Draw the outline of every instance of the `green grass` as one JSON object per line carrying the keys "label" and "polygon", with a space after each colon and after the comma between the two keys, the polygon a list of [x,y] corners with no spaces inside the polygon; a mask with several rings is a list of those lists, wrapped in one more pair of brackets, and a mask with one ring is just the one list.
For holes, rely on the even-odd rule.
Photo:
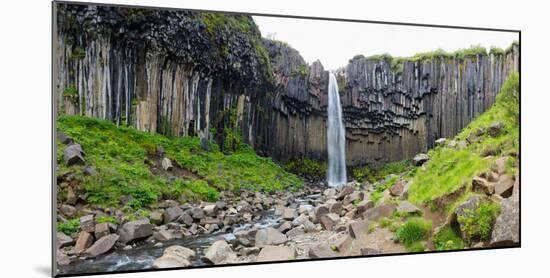
{"label": "green grass", "polygon": [[[192,137],[170,138],[157,134],[153,134],[126,127],[118,127],[111,122],[80,116],[63,116],[58,119],[58,129],[72,138],[81,145],[86,154],[86,164],[95,166],[98,174],[91,176],[82,175],[82,166],[67,167],[63,161],[64,145],[58,142],[57,160],[59,167],[58,175],[70,172],[75,173],[88,197],[87,201],[96,205],[120,207],[120,197],[131,195],[131,200],[125,205],[131,212],[146,208],[162,199],[170,198],[177,199],[182,196],[186,199],[215,201],[221,190],[236,190],[244,188],[269,192],[277,190],[286,190],[301,186],[301,180],[293,174],[286,172],[269,158],[259,157],[249,146],[242,147],[230,154],[223,154],[215,143],[210,142],[211,151],[204,151],[200,146],[200,138]],[[170,182],[166,177],[152,173],[148,164],[151,155],[155,155],[157,146],[162,146],[167,156],[183,168],[201,178],[182,177]]]}
{"label": "green grass", "polygon": [[[503,132],[498,136],[492,137],[487,134],[481,136],[480,141],[469,145],[466,149],[460,150],[444,147],[436,147],[428,152],[430,159],[426,165],[426,171],[416,171],[409,192],[409,200],[414,203],[427,203],[456,190],[464,185],[468,188],[473,177],[487,171],[492,163],[496,158],[490,159],[485,159],[480,156],[484,149],[491,148],[498,150],[497,156],[511,152],[517,152],[519,148],[519,74],[512,74],[504,84],[493,106],[473,121],[456,136],[454,140],[465,140],[471,133],[481,129],[485,129],[493,123],[498,121],[504,124]],[[512,164],[509,168],[514,168]],[[510,169],[511,173],[515,170]]]}
{"label": "green grass", "polygon": [[353,177],[360,182],[364,182],[367,181],[373,183],[383,179],[387,176],[391,174],[407,174],[415,169],[410,160],[406,159],[401,161],[392,162],[376,167],[372,167],[366,166],[353,168],[352,171]]}
{"label": "green grass", "polygon": [[464,243],[461,237],[455,232],[453,228],[449,226],[446,226],[440,230],[433,238],[434,245],[437,251],[450,250],[455,250],[464,249]]}
{"label": "green grass", "polygon": [[382,182],[377,185],[376,184],[375,190],[371,192],[370,196],[370,200],[371,200],[375,203],[376,203],[382,198],[384,193],[383,192],[391,187],[399,179],[398,175],[393,177],[389,178],[385,181]]}
{"label": "green grass", "polygon": [[56,227],[58,232],[61,232],[69,236],[71,236],[75,235],[78,231],[80,227],[80,221],[78,217],[65,222],[57,223]]}
{"label": "green grass", "polygon": [[406,249],[410,252],[414,252],[423,251],[424,247],[422,245],[421,251],[419,247],[419,243],[427,238],[431,230],[431,222],[418,217],[416,217],[408,220],[397,229],[395,235],[399,241],[405,245]]}
{"label": "green grass", "polygon": [[101,215],[103,216],[98,216],[96,219],[96,223],[107,223],[118,224],[118,221],[116,217],[112,216],[111,216]]}
{"label": "green grass", "polygon": [[489,240],[491,235],[493,224],[500,212],[500,204],[493,202],[487,201],[483,201],[479,206],[479,207],[473,210],[469,210],[465,211],[464,215],[459,215],[457,219],[458,223],[461,225],[461,229],[464,234],[464,239],[467,243],[477,239],[485,240]]}

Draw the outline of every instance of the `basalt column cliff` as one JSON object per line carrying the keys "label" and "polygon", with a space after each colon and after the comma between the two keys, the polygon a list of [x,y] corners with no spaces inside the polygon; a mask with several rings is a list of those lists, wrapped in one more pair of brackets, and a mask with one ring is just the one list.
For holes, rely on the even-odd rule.
{"label": "basalt column cliff", "polygon": [[[55,96],[58,114],[83,115],[105,119],[142,130],[177,136],[193,135],[217,141],[223,149],[232,142],[228,138],[237,136],[262,154],[283,160],[305,157],[326,160],[326,136],[328,93],[328,73],[318,61],[308,65],[296,50],[282,42],[263,39],[251,17],[182,11],[159,11],[86,6],[59,6],[55,42],[56,59]],[[358,55],[336,72],[346,128],[346,159],[348,165],[384,162],[408,158],[431,147],[437,138],[452,136],[493,103],[496,95],[507,76],[519,67],[519,50],[516,44],[506,51],[474,54],[461,57],[438,55],[399,60],[383,56],[367,58]]]}

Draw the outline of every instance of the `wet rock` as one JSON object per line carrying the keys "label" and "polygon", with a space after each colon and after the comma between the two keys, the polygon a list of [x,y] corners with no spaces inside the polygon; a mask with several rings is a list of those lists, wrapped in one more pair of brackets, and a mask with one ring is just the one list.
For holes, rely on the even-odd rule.
{"label": "wet rock", "polygon": [[191,265],[190,260],[196,256],[196,252],[186,247],[176,245],[175,246],[171,246],[165,249],[162,256],[154,261],[152,267],[156,269],[165,268],[187,267]]}
{"label": "wet rock", "polygon": [[87,215],[80,217],[80,230],[88,232],[93,234],[95,226],[94,215],[90,214],[88,215]]}
{"label": "wet rock", "polygon": [[180,207],[174,206],[176,207],[170,207],[166,208],[162,216],[162,218],[165,224],[176,221],[182,216],[184,212],[183,211]]}
{"label": "wet rock", "polygon": [[407,201],[402,201],[397,208],[397,211],[401,213],[414,214],[421,213],[421,209]]}
{"label": "wet rock", "polygon": [[479,177],[474,177],[472,180],[472,190],[475,192],[483,193],[484,194],[491,195],[494,193],[495,189],[495,184],[490,182],[483,178]]}
{"label": "wet rock", "polygon": [[120,237],[116,234],[108,234],[110,235],[103,236],[84,252],[84,255],[88,258],[93,258],[105,253],[112,249],[115,244],[119,238]]}
{"label": "wet rock", "polygon": [[414,156],[413,161],[413,165],[417,166],[421,166],[422,165],[429,160],[429,156],[427,154],[421,153]]}
{"label": "wet rock", "polygon": [[320,222],[324,229],[328,230],[328,231],[332,230],[335,225],[339,222],[340,218],[340,216],[334,213],[329,213],[324,215],[320,218]]}
{"label": "wet rock", "polygon": [[76,253],[80,253],[87,249],[88,247],[92,245],[94,238],[93,240],[93,235],[90,233],[85,231],[81,231],[78,236],[75,246],[75,251]]}
{"label": "wet rock", "polygon": [[174,239],[176,237],[171,230],[160,230],[153,233],[153,237],[158,241],[166,241]]}
{"label": "wet rock", "polygon": [[172,163],[170,159],[166,157],[165,156],[162,160],[161,164],[163,169],[166,171],[170,171],[174,168],[173,167]]}
{"label": "wet rock", "polygon": [[85,161],[83,156],[84,154],[82,149],[80,145],[78,144],[72,144],[68,146],[67,146],[65,150],[64,151],[64,160],[67,166],[78,165],[84,165]]}
{"label": "wet rock", "polygon": [[355,239],[358,239],[366,237],[370,226],[371,222],[367,220],[358,220],[360,221],[355,221],[349,224],[348,227],[349,235]]}
{"label": "wet rock", "polygon": [[61,232],[57,232],[56,236],[57,244],[57,248],[62,248],[67,246],[71,246],[74,242],[74,240],[69,236],[68,236]]}
{"label": "wet rock", "polygon": [[221,264],[232,263],[236,261],[236,255],[228,244],[223,240],[218,240],[211,245],[207,250],[204,257],[207,261],[215,265]]}
{"label": "wet rock", "polygon": [[152,235],[153,233],[152,229],[153,225],[149,223],[149,219],[144,219],[140,220],[132,221],[124,224],[119,231],[120,239],[119,239],[121,243],[126,244],[142,239],[146,238]]}
{"label": "wet rock", "polygon": [[519,219],[520,215],[519,198],[519,194],[514,194],[511,198],[505,199],[501,202],[501,211],[494,224],[490,241],[490,245],[493,247],[506,246],[518,246],[520,242],[520,230],[519,232],[520,226]]}
{"label": "wet rock", "polygon": [[310,248],[308,252],[309,257],[312,258],[327,258],[336,257],[337,253],[332,250],[328,244],[323,243],[321,244],[315,245],[311,247]]}
{"label": "wet rock", "polygon": [[288,238],[283,234],[277,230],[273,228],[269,227],[270,228],[265,228],[257,231],[255,235],[255,246],[262,247],[262,246],[283,244],[283,243],[287,242]]}
{"label": "wet rock", "polygon": [[291,247],[279,246],[266,246],[262,249],[258,255],[257,260],[258,262],[277,261],[283,261],[292,260],[296,258],[297,254],[295,249]]}
{"label": "wet rock", "polygon": [[499,177],[499,178],[495,186],[495,194],[499,195],[504,198],[509,198],[512,194],[514,186],[514,180],[511,176],[504,174]]}
{"label": "wet rock", "polygon": [[95,229],[94,233],[96,240],[101,238],[110,234],[110,232],[109,223],[105,222],[106,223],[99,223],[95,225]]}

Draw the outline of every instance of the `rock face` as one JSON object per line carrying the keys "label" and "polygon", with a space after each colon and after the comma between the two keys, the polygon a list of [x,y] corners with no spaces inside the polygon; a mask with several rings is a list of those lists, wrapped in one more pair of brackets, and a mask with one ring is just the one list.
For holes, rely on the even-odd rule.
{"label": "rock face", "polygon": [[[135,127],[140,130],[178,136],[197,135],[203,140],[214,139],[224,148],[224,127],[240,131],[244,141],[260,152],[281,160],[304,157],[326,160],[326,131],[328,92],[328,73],[318,60],[309,66],[296,50],[281,42],[261,39],[259,31],[250,17],[239,18],[251,30],[245,33],[231,25],[216,28],[212,39],[207,30],[215,28],[204,21],[200,12],[185,11],[145,10],[133,16],[124,8],[58,4],[57,33],[54,39],[56,58],[55,94],[58,106],[64,114],[81,114]],[[409,158],[432,147],[438,138],[451,138],[474,118],[493,104],[497,93],[508,75],[519,68],[519,46],[515,45],[504,54],[483,54],[461,58],[439,58],[401,62],[396,68],[390,59],[368,58],[359,55],[350,60],[337,74],[340,90],[346,134],[346,165],[378,163]],[[129,29],[130,25],[142,27]]]}
{"label": "rock face", "polygon": [[119,232],[120,236],[120,240],[123,244],[127,244],[133,241],[151,236],[153,233],[153,225],[149,223],[149,219],[144,219],[142,220],[138,220],[125,223],[121,228]]}

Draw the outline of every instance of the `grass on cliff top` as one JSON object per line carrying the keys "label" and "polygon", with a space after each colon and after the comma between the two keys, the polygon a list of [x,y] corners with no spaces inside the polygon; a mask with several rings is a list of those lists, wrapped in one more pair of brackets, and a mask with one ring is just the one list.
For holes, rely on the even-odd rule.
{"label": "grass on cliff top", "polygon": [[494,149],[498,156],[519,151],[519,75],[515,72],[506,81],[497,97],[495,104],[488,110],[473,121],[456,136],[454,140],[464,140],[473,132],[481,128],[486,128],[493,123],[498,121],[504,124],[503,132],[498,137],[491,137],[486,134],[482,136],[480,141],[472,144],[462,150],[445,147],[436,147],[428,152],[430,159],[426,164],[426,170],[418,169],[413,178],[413,182],[409,190],[409,200],[414,203],[426,203],[458,189],[463,185],[468,188],[473,177],[487,171],[492,163],[497,158],[483,158],[479,155],[488,148]]}
{"label": "grass on cliff top", "polygon": [[356,167],[352,169],[353,176],[357,181],[362,182],[369,182],[373,183],[379,181],[383,179],[387,176],[391,174],[407,174],[415,169],[410,159],[400,161],[392,162],[376,167],[365,166],[361,167]]}
{"label": "grass on cliff top", "polygon": [[[66,166],[63,160],[63,152],[66,146],[58,141],[57,160],[59,166],[58,175],[75,171],[81,182],[81,187],[87,195],[88,202],[104,206],[120,206],[120,197],[129,195],[133,198],[126,205],[133,210],[138,210],[163,199],[177,199],[182,196],[187,199],[216,201],[220,190],[236,190],[243,188],[266,191],[283,190],[290,189],[301,185],[301,180],[294,175],[285,171],[269,158],[260,157],[249,147],[243,147],[231,154],[223,154],[215,143],[210,143],[211,151],[206,151],[201,148],[199,139],[195,137],[170,138],[157,134],[153,134],[126,127],[119,127],[110,122],[81,116],[62,116],[57,121],[58,130],[65,133],[82,146],[85,153],[86,164],[96,167],[97,175],[87,176],[82,174],[83,166]],[[149,156],[156,154],[157,146],[162,146],[168,158],[200,178],[182,177],[172,180],[152,173],[148,164]],[[59,197],[63,198],[65,193],[61,192]]]}

